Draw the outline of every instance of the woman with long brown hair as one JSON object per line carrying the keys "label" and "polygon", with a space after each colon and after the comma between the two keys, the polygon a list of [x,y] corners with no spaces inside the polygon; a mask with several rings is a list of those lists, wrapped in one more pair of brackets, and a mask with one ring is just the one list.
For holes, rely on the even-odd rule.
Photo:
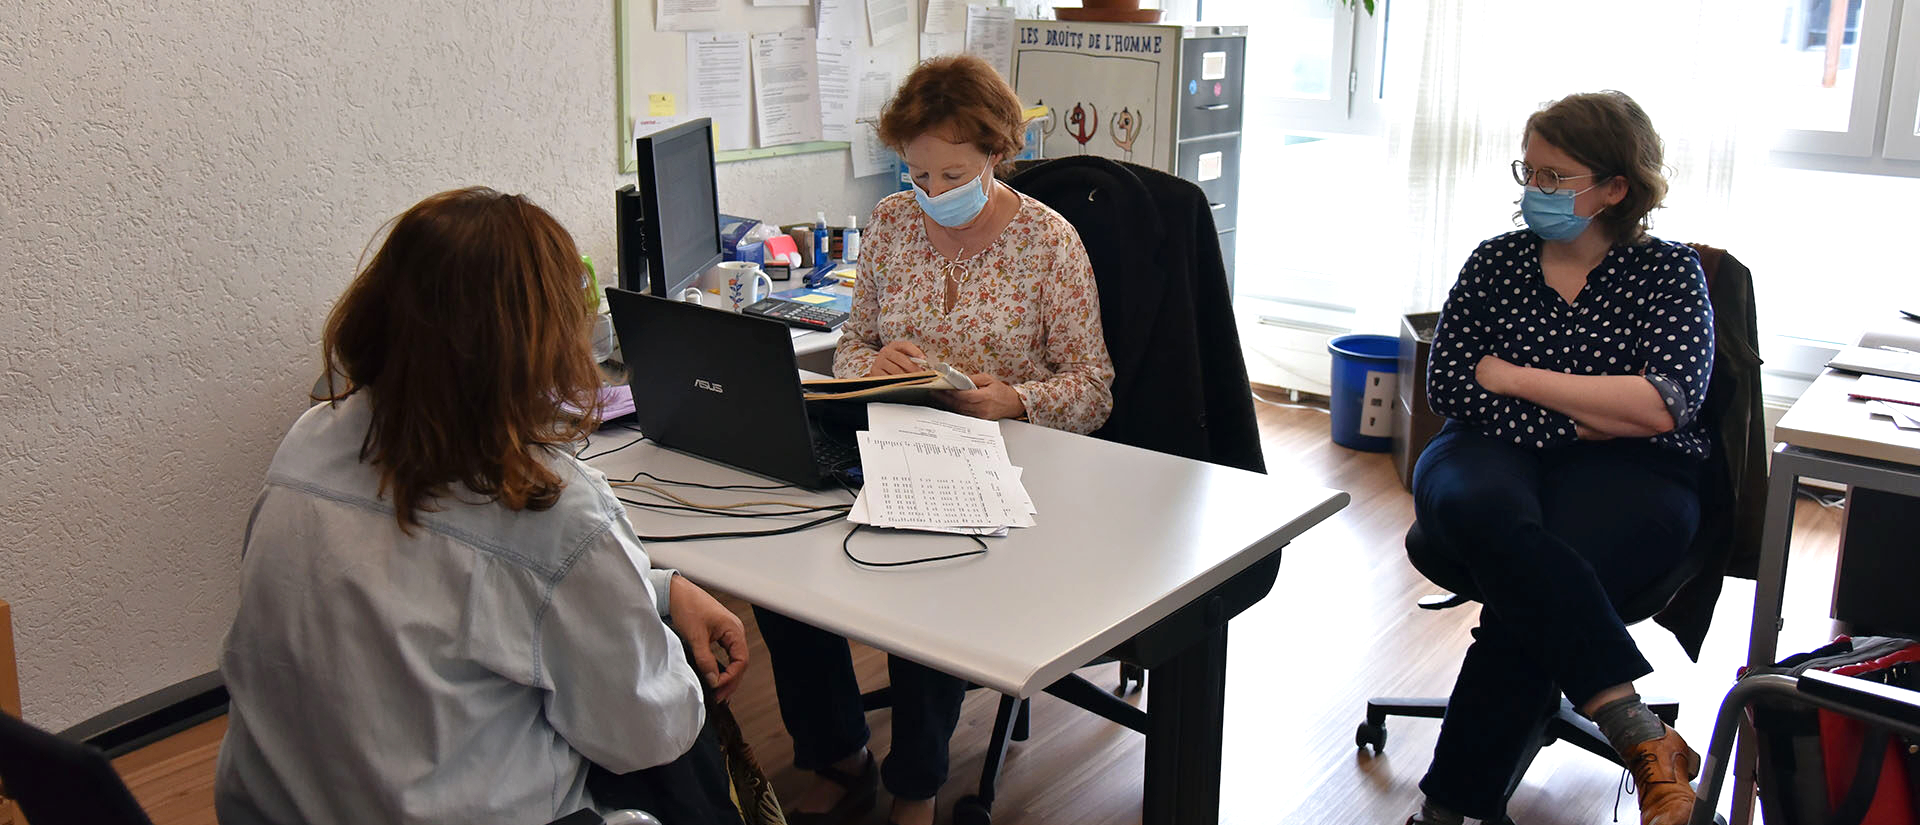
{"label": "woman with long brown hair", "polygon": [[[324,333],[324,356],[344,378],[294,425],[275,455],[249,525],[242,559],[240,604],[221,662],[232,702],[218,773],[217,808],[222,823],[543,823],[592,804],[602,778],[675,762],[692,748],[704,722],[701,678],[724,700],[747,665],[742,623],[697,586],[650,564],[603,475],[573,457],[568,447],[591,432],[599,375],[588,348],[581,258],[570,236],[548,213],[519,196],[474,187],[437,194],[406,211],[334,309]],[[722,645],[731,659],[723,669],[710,649]]]}

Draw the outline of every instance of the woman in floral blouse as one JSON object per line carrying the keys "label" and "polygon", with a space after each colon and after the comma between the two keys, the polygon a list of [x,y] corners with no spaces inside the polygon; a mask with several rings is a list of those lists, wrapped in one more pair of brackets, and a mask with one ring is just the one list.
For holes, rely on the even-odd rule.
{"label": "woman in floral blouse", "polygon": [[[853,312],[836,352],[834,372],[844,378],[920,371],[933,359],[968,372],[977,389],[942,393],[942,402],[958,412],[986,419],[1023,418],[1047,427],[1087,434],[1104,424],[1112,408],[1113,366],[1103,339],[1098,295],[1086,252],[1073,228],[1058,213],[994,180],[993,169],[1021,147],[1021,108],[1013,91],[987,63],[973,56],[928,60],[909,75],[881,116],[879,137],[906,160],[916,188],[884,198],[874,211],[865,234]],[[936,794],[947,777],[948,742],[957,723],[965,685],[961,680],[891,656],[892,747],[881,770],[866,746],[869,735],[846,639],[757,607],[757,621],[770,653],[782,717],[793,740],[796,766],[817,773],[816,783],[800,795],[788,820],[795,825],[828,825],[854,821],[873,804],[882,782],[893,799],[889,820],[896,825],[931,825]]]}
{"label": "woman in floral blouse", "polygon": [[975,58],[959,57],[928,61],[909,77],[879,123],[881,139],[901,153],[911,172],[914,189],[887,197],[875,208],[866,231],[853,311],[836,353],[834,371],[840,377],[895,374],[925,369],[916,359],[940,360],[970,373],[978,389],[947,394],[945,402],[959,412],[987,419],[1024,418],[1044,426],[1080,433],[1096,430],[1111,413],[1113,369],[1103,338],[1097,291],[1086,252],[1072,226],[1053,209],[994,180],[993,167],[1020,148],[1022,127],[1017,97],[986,63]]}

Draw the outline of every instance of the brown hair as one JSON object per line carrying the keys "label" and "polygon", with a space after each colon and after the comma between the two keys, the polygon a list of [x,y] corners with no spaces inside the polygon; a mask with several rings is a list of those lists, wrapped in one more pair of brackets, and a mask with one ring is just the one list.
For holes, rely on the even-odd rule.
{"label": "brown hair", "polygon": [[1023,147],[1022,108],[1014,91],[986,61],[970,54],[935,58],[920,63],[908,76],[882,111],[877,130],[881,142],[898,152],[919,136],[938,130],[950,141],[971,144],[989,156],[1009,157]]}
{"label": "brown hair", "polygon": [[[432,195],[393,220],[386,240],[349,287],[326,321],[324,356],[347,379],[345,390],[336,390],[329,375],[329,402],[366,390],[373,417],[359,456],[379,468],[381,495],[391,494],[395,515],[403,530],[417,523],[416,515],[458,483],[513,510],[551,508],[565,483],[541,461],[541,451],[577,440],[593,430],[599,377],[586,337],[590,317],[581,289],[582,260],[571,237],[549,213],[521,197],[478,187]],[[562,401],[588,414],[567,413]]]}
{"label": "brown hair", "polygon": [[1594,219],[1615,243],[1637,242],[1646,238],[1646,216],[1661,205],[1668,188],[1663,171],[1663,144],[1645,111],[1626,94],[1612,90],[1570,95],[1548,105],[1527,118],[1522,145],[1537,135],[1592,170],[1597,184],[1616,176],[1627,184],[1627,193],[1620,203],[1602,210]]}

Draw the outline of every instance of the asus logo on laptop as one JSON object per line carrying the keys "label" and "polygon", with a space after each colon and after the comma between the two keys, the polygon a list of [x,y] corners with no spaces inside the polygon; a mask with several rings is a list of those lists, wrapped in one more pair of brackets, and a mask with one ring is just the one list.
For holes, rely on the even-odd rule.
{"label": "asus logo on laptop", "polygon": [[695,388],[709,391],[718,394],[725,393],[722,384],[715,382],[711,382],[705,379],[695,379],[694,384]]}

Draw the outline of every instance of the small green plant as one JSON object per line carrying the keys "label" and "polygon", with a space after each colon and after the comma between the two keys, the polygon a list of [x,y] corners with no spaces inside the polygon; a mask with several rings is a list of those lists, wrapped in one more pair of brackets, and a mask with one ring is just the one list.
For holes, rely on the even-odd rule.
{"label": "small green plant", "polygon": [[1341,5],[1351,7],[1358,3],[1362,6],[1369,15],[1375,14],[1375,0],[1337,0]]}

